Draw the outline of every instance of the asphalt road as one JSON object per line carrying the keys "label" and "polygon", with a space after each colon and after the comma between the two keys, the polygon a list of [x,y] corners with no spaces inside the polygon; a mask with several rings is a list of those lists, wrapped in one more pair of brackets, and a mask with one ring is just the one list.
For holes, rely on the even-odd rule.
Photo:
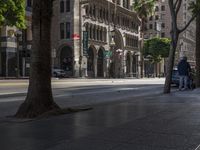
{"label": "asphalt road", "polygon": [[[54,98],[57,103],[62,107],[69,107],[91,105],[95,105],[113,102],[118,101],[123,101],[123,99],[141,97],[150,95],[154,94],[158,94],[162,92],[163,85],[164,83],[164,79],[65,79],[55,80],[55,78],[52,82],[53,92]],[[16,80],[11,81],[0,81],[0,117],[11,115],[15,113],[18,107],[24,100],[27,92],[28,82],[27,80]]]}

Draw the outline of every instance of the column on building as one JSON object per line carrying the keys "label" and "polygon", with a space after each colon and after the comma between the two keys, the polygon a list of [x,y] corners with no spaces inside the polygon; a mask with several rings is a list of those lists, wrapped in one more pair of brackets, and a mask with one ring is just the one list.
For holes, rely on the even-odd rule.
{"label": "column on building", "polygon": [[80,65],[79,61],[81,54],[81,44],[80,46],[81,38],[80,40],[81,35],[80,30],[81,32],[80,28],[82,28],[82,26],[80,22],[81,21],[80,14],[80,2],[78,1],[74,1],[73,4],[74,8],[73,6],[73,23],[72,21],[71,26],[73,26],[73,30],[71,29],[73,32],[72,34],[77,35],[77,39],[74,39],[73,47],[74,51],[74,74],[73,72],[74,77],[79,77],[80,75],[79,70],[80,72]]}

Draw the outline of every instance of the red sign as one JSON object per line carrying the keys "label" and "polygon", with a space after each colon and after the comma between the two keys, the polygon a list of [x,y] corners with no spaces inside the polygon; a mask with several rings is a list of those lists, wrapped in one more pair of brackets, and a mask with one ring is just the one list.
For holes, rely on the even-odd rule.
{"label": "red sign", "polygon": [[76,40],[80,39],[80,35],[78,34],[72,34],[72,39],[76,39],[74,40],[78,39]]}

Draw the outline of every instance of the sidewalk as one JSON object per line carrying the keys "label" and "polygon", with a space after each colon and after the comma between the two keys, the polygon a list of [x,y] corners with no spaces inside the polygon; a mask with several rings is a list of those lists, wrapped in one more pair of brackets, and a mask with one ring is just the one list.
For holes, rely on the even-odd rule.
{"label": "sidewalk", "polygon": [[200,96],[199,98],[200,89],[193,90],[195,91],[173,92],[168,95],[154,95],[127,99],[122,102],[114,102],[109,104],[93,106],[93,110],[44,119],[26,122],[6,121],[0,121],[0,140],[1,150],[196,150],[200,143]]}

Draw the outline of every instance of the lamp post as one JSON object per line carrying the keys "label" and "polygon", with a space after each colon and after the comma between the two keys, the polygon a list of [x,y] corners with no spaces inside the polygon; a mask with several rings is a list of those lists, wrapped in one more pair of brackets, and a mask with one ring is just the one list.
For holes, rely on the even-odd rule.
{"label": "lamp post", "polygon": [[115,45],[114,37],[115,35],[115,29],[111,31],[110,32],[110,40],[109,41],[110,49],[112,52],[112,59],[109,61],[111,62],[110,67],[110,71],[109,75],[110,77],[112,72],[112,76],[115,77],[115,66],[114,68],[115,63],[114,65],[115,61],[114,63],[115,57],[114,59],[115,55],[115,51],[114,53]]}

